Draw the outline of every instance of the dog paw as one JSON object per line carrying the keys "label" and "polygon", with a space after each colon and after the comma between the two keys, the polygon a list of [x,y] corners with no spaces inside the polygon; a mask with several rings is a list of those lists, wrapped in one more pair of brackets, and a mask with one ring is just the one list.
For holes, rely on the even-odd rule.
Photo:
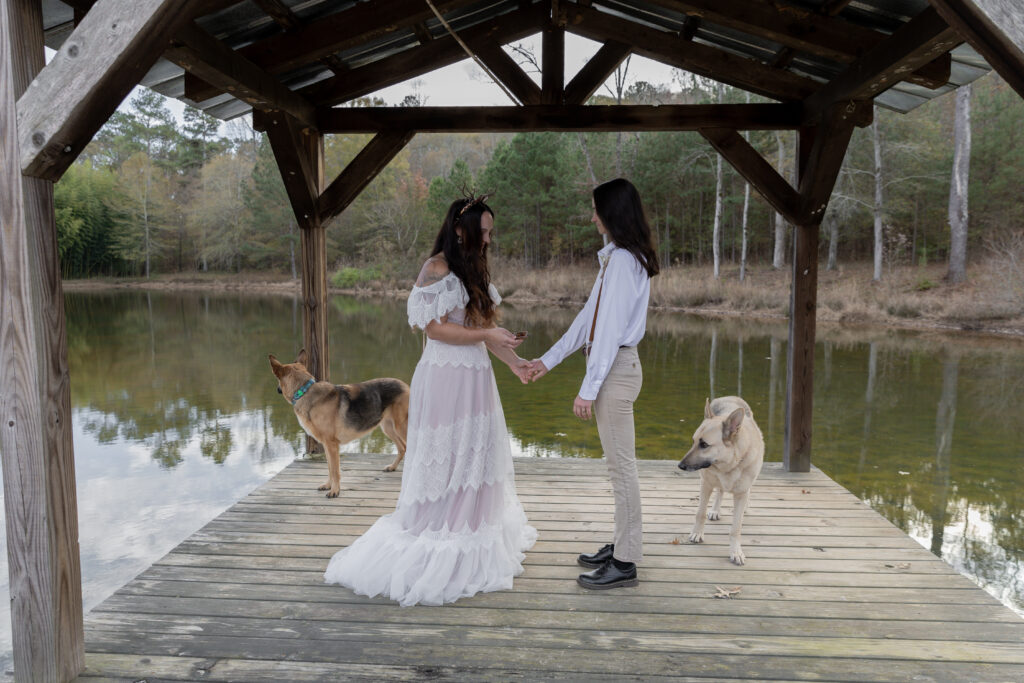
{"label": "dog paw", "polygon": [[385,472],[392,472],[396,470],[398,468],[394,465],[392,464],[387,466],[382,470]]}
{"label": "dog paw", "polygon": [[690,534],[688,539],[690,543],[703,543],[703,532],[694,531]]}
{"label": "dog paw", "polygon": [[318,486],[317,490],[322,491],[328,490],[332,487],[331,486],[330,482]]}
{"label": "dog paw", "polygon": [[325,497],[330,498],[334,498],[338,497],[340,493],[340,489],[333,489],[328,491]]}
{"label": "dog paw", "polygon": [[730,562],[736,565],[741,566],[745,564],[745,556],[741,549],[737,548],[730,551]]}
{"label": "dog paw", "polygon": [[707,514],[707,519],[711,521],[716,521],[720,519],[720,513],[716,511],[709,511]]}

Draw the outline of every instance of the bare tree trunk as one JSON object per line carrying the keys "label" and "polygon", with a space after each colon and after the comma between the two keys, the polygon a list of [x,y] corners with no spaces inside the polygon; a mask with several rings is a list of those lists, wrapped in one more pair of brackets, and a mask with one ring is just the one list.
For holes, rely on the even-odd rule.
{"label": "bare tree trunk", "polygon": [[932,530],[930,547],[931,553],[941,556],[944,539],[944,530],[949,517],[947,513],[950,482],[950,472],[952,445],[956,415],[958,372],[958,358],[951,358],[943,361],[943,383],[936,418],[936,455],[933,481],[934,501],[931,512]]}
{"label": "bare tree trunk", "polygon": [[831,212],[828,217],[829,237],[828,256],[826,270],[831,271],[836,269],[838,236],[838,218],[835,212]]}
{"label": "bare tree trunk", "polygon": [[[587,168],[592,182],[592,187],[596,187],[599,183],[594,170],[592,160],[584,134],[581,132],[577,135],[587,164]],[[607,246],[609,239],[607,234],[602,234],[603,245]]]}
{"label": "bare tree trunk", "polygon": [[[785,264],[785,244],[786,224],[784,218],[780,213],[776,213],[775,218],[774,250],[773,257],[773,268],[777,270],[782,269]],[[785,148],[784,139],[781,131],[776,131],[776,138],[778,149],[778,170],[782,175],[785,161]]]}
{"label": "bare tree trunk", "polygon": [[950,226],[950,242],[949,267],[946,279],[953,283],[963,282],[966,278],[966,255],[968,220],[968,182],[971,146],[970,102],[972,87],[968,84],[957,89],[955,116],[955,147],[948,213]]}
{"label": "bare tree trunk", "polygon": [[716,398],[715,387],[715,374],[717,355],[718,344],[717,329],[712,330],[711,346],[709,360],[709,390],[711,399]]}
{"label": "bare tree trunk", "polygon": [[[724,184],[723,161],[721,155],[717,155],[716,192],[712,250],[713,254],[713,272],[716,279],[720,278],[721,256],[721,228],[724,198]],[[717,88],[717,99],[720,104],[723,99],[724,85],[719,81]]]}
{"label": "bare tree trunk", "polygon": [[872,133],[874,153],[874,175],[875,183],[873,212],[874,224],[873,281],[880,281],[882,277],[883,239],[884,186],[883,179],[882,154],[882,144],[878,121],[877,111],[872,126]]}

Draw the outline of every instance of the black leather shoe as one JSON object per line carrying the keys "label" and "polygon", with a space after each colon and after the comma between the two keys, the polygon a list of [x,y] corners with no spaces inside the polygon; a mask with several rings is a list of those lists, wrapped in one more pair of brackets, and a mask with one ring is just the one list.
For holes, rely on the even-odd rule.
{"label": "black leather shoe", "polygon": [[[588,589],[600,590],[621,587],[631,587],[639,585],[635,563],[618,563],[611,558],[600,567],[592,571],[579,575],[577,580],[579,585]],[[619,567],[624,564],[626,568]]]}
{"label": "black leather shoe", "polygon": [[584,567],[595,569],[601,567],[604,563],[613,557],[614,544],[607,544],[595,553],[591,554],[580,554],[577,559],[578,564]]}

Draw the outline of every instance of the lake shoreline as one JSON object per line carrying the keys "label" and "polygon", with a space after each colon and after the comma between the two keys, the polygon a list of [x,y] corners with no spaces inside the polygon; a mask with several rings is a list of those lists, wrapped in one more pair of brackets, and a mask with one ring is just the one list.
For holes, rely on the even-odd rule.
{"label": "lake shoreline", "polygon": [[[912,317],[889,316],[881,308],[874,310],[869,306],[853,307],[842,302],[856,299],[862,292],[845,291],[838,294],[839,305],[829,300],[828,280],[819,286],[817,322],[852,328],[896,328],[908,330],[1024,339],[1024,315],[1008,319],[985,320],[981,318],[986,304],[982,300],[974,311],[968,307],[959,319],[950,319],[925,313]],[[689,279],[705,288],[698,295],[688,292],[675,298],[707,299],[697,305],[679,305],[671,301],[672,296],[660,296],[653,289],[650,310],[719,319],[743,318],[771,321],[788,320],[787,306],[779,300],[788,297],[788,283],[778,282],[785,273],[762,271],[755,276],[762,281],[753,286],[767,291],[767,298],[774,296],[774,300],[750,302],[744,299],[745,289],[737,289],[738,282],[706,284],[709,278],[703,276]],[[262,274],[218,275],[205,276],[161,276],[147,280],[139,278],[101,278],[63,281],[64,292],[137,290],[150,291],[186,291],[264,295],[297,296],[301,294],[301,282],[286,277]],[[570,270],[569,285],[558,283],[546,288],[535,285],[535,270],[526,275],[517,269],[498,269],[493,280],[512,285],[500,288],[507,293],[503,299],[514,306],[535,306],[578,307],[584,303],[589,291],[586,269],[577,266],[559,270]],[[409,291],[392,283],[371,282],[361,286],[346,288],[329,286],[328,291],[333,294],[366,298],[380,297],[400,300],[407,298]],[[717,293],[708,294],[707,287],[718,287]],[[934,293],[933,298],[948,296],[940,291]],[[983,300],[988,299],[985,292],[975,292]],[[855,279],[847,274],[843,282]],[[581,281],[587,285],[586,289],[576,284]],[[550,292],[538,295],[537,290]],[[881,295],[871,292],[876,299]]]}

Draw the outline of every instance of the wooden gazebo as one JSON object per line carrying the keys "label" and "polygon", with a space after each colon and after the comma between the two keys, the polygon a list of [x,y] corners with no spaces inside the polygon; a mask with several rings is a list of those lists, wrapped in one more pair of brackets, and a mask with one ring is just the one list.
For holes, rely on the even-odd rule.
{"label": "wooden gazebo", "polygon": [[[315,375],[328,378],[326,223],[339,214],[418,131],[697,130],[795,227],[788,369],[785,468],[805,472],[810,464],[813,363],[819,226],[854,127],[871,123],[874,103],[905,112],[994,68],[1024,96],[1024,14],[1017,0],[68,0],[0,0],[0,264],[2,271],[0,410],[16,675],[19,680],[70,680],[83,668],[83,634],[74,467],[64,315],[55,232],[53,186],[134,86],[141,83],[226,119],[252,111],[254,124],[270,138],[301,232],[305,343]],[[646,56],[769,98],[776,103],[740,105],[586,106],[587,101],[629,53]],[[517,102],[505,107],[334,108],[344,102],[466,58],[469,53],[481,61]],[[799,132],[799,182],[793,187],[738,133],[754,129],[793,129]],[[324,178],[323,135],[366,131],[376,135],[337,178]],[[537,85],[500,46],[542,32],[542,80]],[[566,32],[600,42],[596,55],[566,83],[563,76]],[[44,67],[44,42],[59,51]]]}

